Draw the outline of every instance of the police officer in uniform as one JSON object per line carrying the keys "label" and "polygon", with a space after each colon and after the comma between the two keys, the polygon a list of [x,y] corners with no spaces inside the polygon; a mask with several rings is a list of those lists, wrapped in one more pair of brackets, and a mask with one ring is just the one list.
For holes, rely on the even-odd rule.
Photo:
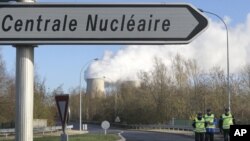
{"label": "police officer in uniform", "polygon": [[214,136],[215,126],[214,121],[215,123],[215,118],[214,114],[211,113],[211,109],[207,109],[207,112],[204,117],[206,124],[206,128],[205,141],[214,141]]}
{"label": "police officer in uniform", "polygon": [[194,120],[192,125],[195,129],[194,128],[195,136],[195,141],[204,141],[204,136],[206,131],[205,128],[205,120],[202,116],[202,114],[200,111],[197,115],[197,116]]}
{"label": "police officer in uniform", "polygon": [[224,140],[225,141],[229,141],[230,125],[234,125],[235,124],[235,120],[233,116],[228,108],[225,108],[225,113],[221,116],[219,124],[219,126],[221,130],[222,132],[223,130]]}

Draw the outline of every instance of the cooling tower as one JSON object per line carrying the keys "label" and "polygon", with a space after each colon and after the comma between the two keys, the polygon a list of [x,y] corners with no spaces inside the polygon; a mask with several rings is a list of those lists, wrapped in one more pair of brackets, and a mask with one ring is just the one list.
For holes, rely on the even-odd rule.
{"label": "cooling tower", "polygon": [[87,80],[86,78],[87,84],[87,95],[89,95],[93,98],[98,97],[103,97],[104,95],[105,88],[104,87],[104,82],[103,78],[88,78]]}

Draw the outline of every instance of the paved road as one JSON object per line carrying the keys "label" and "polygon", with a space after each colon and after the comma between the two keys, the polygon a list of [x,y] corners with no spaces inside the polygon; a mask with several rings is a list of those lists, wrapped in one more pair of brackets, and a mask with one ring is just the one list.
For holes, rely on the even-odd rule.
{"label": "paved road", "polygon": [[[124,130],[116,128],[111,127],[108,131],[108,133],[113,133],[117,134],[123,131],[122,135],[126,140],[127,141],[194,141],[194,137],[193,136],[181,135],[168,133],[150,132],[144,131],[128,130]],[[100,134],[100,133],[104,134],[104,132],[100,125],[90,124],[88,124],[88,129],[89,133]],[[216,138],[215,141],[223,141],[223,139],[221,138]]]}
{"label": "paved road", "polygon": [[[95,124],[88,124],[88,128],[87,126],[89,133],[97,134],[102,133],[104,133],[104,131],[101,127],[101,125]],[[106,132],[109,133],[117,133],[117,134],[121,132],[122,130],[112,127]],[[69,123],[73,125],[73,130],[79,130],[79,124],[77,123]]]}

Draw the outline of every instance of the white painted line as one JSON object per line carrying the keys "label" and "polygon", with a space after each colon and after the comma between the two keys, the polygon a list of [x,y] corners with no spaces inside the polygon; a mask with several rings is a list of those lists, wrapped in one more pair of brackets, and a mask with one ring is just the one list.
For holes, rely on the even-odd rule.
{"label": "white painted line", "polygon": [[119,133],[118,134],[121,139],[117,141],[126,141],[126,140],[121,134],[124,132],[122,131]]}

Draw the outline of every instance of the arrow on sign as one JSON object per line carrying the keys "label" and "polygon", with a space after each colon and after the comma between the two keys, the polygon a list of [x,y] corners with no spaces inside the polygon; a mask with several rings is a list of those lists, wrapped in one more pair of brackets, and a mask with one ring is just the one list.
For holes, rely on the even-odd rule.
{"label": "arrow on sign", "polygon": [[183,44],[191,42],[199,34],[206,29],[208,25],[208,21],[199,10],[188,4],[48,4],[31,3],[27,4],[0,4],[0,44]]}

